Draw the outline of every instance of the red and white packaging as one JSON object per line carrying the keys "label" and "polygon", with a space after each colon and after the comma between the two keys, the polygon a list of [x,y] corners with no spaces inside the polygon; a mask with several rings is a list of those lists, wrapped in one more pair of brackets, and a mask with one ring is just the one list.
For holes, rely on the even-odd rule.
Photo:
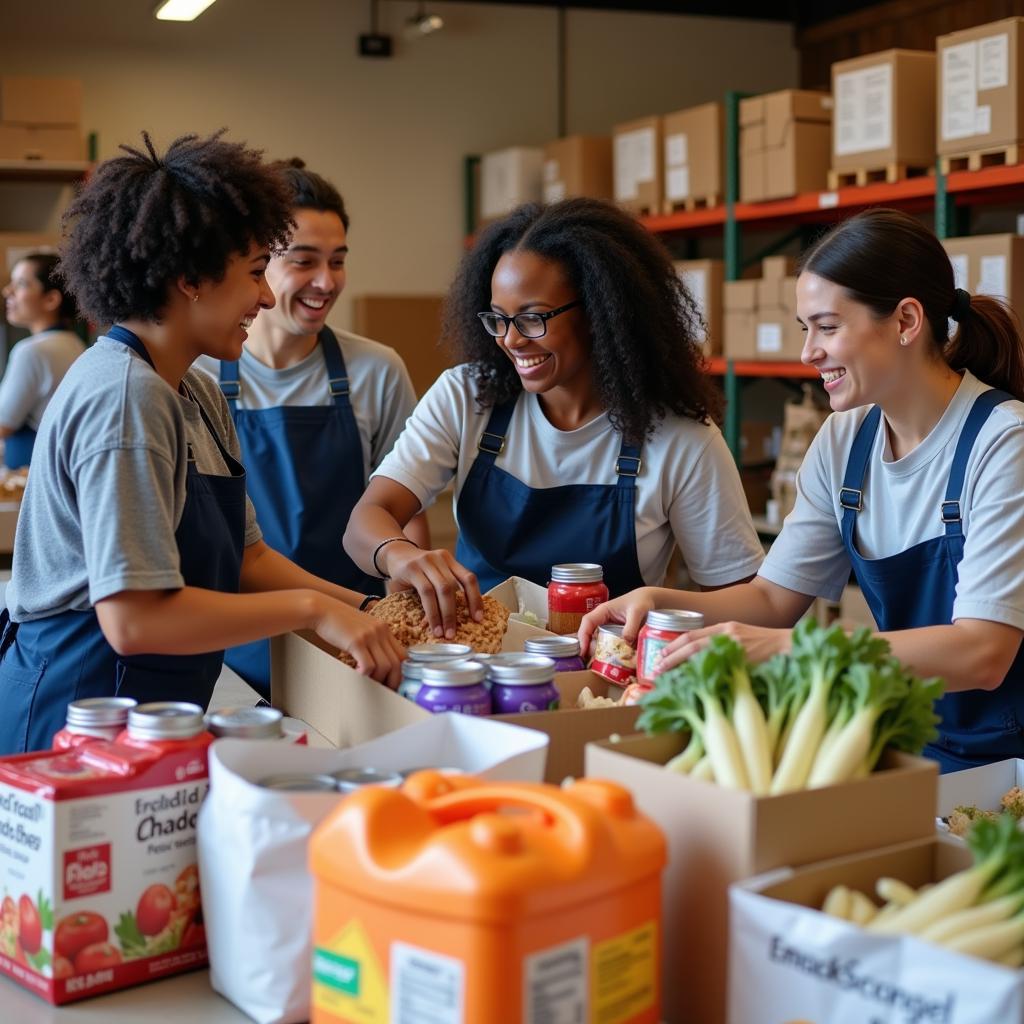
{"label": "red and white packaging", "polygon": [[620,686],[624,687],[636,681],[637,661],[636,648],[623,638],[623,625],[605,625],[598,628],[594,640],[593,657],[589,666],[590,670],[601,675]]}
{"label": "red and white packaging", "polygon": [[4,894],[0,934],[0,972],[54,1004],[62,1004],[198,967],[208,962],[199,891],[196,849],[196,816],[207,789],[207,748],[213,737],[205,730],[185,740],[130,743],[98,740],[71,750],[38,752],[0,760],[0,886]]}

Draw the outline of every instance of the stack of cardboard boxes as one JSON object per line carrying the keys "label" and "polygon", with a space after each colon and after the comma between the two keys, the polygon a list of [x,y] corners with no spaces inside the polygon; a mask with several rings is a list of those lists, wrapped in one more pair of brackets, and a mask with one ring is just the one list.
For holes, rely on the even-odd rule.
{"label": "stack of cardboard boxes", "polygon": [[697,208],[719,206],[724,197],[724,109],[721,103],[708,103],[666,115],[663,120],[664,164],[664,185],[663,212],[668,215],[681,209],[691,210]]}
{"label": "stack of cardboard boxes", "polygon": [[0,160],[81,161],[87,159],[81,124],[82,92],[81,82],[74,79],[13,76],[0,76]]}
{"label": "stack of cardboard boxes", "polygon": [[1019,315],[1024,312],[1024,237],[1011,234],[990,235],[945,239],[943,243],[953,266],[956,285],[975,295],[986,295],[1001,299],[1009,304]]}
{"label": "stack of cardboard boxes", "polygon": [[762,261],[762,278],[725,282],[723,293],[724,316],[723,353],[729,359],[789,361],[799,358],[803,343],[803,334],[796,320],[796,263],[791,257],[771,256]]}
{"label": "stack of cardboard boxes", "polygon": [[623,208],[638,215],[650,215],[660,212],[663,192],[664,168],[661,157],[663,141],[661,117],[655,115],[616,125],[614,129],[614,147],[613,160],[615,201]]}
{"label": "stack of cardboard boxes", "polygon": [[544,203],[552,203],[573,197],[586,197],[609,200],[613,197],[612,142],[609,136],[574,135],[550,142],[544,147],[542,196]]}

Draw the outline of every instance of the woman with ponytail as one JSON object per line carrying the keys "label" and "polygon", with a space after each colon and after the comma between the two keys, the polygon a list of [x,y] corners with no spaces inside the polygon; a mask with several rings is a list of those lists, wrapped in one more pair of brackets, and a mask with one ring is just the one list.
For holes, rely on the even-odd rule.
{"label": "woman with ponytail", "polygon": [[711,634],[724,632],[739,638],[757,661],[787,649],[790,629],[818,595],[836,601],[853,571],[881,632],[897,657],[920,674],[944,677],[947,691],[939,703],[940,737],[927,751],[945,772],[1024,754],[1024,500],[1024,361],[1020,326],[1014,313],[1000,301],[957,289],[949,258],[936,237],[911,216],[875,208],[838,225],[807,252],[797,284],[797,315],[807,335],[801,361],[819,370],[834,412],[811,445],[798,476],[796,505],[753,582],[701,595],[646,587],[600,607],[584,620],[580,638],[587,644],[601,622],[623,621],[627,638],[635,635],[648,609],[677,606],[703,612],[708,625],[664,649],[659,672],[700,650]]}

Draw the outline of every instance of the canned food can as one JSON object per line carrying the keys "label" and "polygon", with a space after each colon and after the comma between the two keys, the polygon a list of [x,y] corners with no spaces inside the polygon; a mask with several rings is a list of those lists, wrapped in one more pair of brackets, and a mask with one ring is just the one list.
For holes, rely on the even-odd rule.
{"label": "canned food can", "polygon": [[345,794],[367,786],[382,786],[394,788],[402,784],[403,775],[397,772],[377,769],[370,767],[362,768],[347,768],[331,773],[337,789]]}
{"label": "canned food can", "polygon": [[636,649],[623,638],[623,625],[607,625],[599,627],[595,638],[593,658],[590,665],[591,670],[607,678],[618,685],[625,686],[634,681],[636,673]]}
{"label": "canned food can", "polygon": [[530,638],[525,641],[524,648],[526,653],[546,656],[554,660],[556,673],[561,672],[584,670],[586,667],[582,658],[579,640],[575,635]]}
{"label": "canned food can", "polygon": [[274,790],[298,792],[337,792],[338,786],[336,779],[328,774],[306,773],[280,773],[261,778],[257,784],[262,787]]}
{"label": "canned food can", "polygon": [[450,711],[473,715],[490,715],[492,706],[491,695],[485,684],[488,671],[484,665],[474,660],[464,660],[429,664],[424,666],[421,686],[415,698],[416,704],[433,713],[438,713]]}
{"label": "canned food can", "polygon": [[555,710],[559,707],[560,693],[553,681],[555,672],[554,660],[543,655],[525,654],[508,654],[493,658],[487,666],[491,687],[494,714],[513,714],[538,711]]}
{"label": "canned food can", "polygon": [[551,632],[564,635],[577,632],[584,615],[609,599],[609,591],[603,580],[603,567],[595,563],[566,563],[553,566],[547,590],[548,602],[548,628]]}
{"label": "canned food can", "polygon": [[223,707],[207,715],[207,727],[214,736],[250,739],[279,739],[284,738],[282,726],[283,714],[280,710],[270,707],[244,706]]}
{"label": "canned food can", "polygon": [[636,675],[639,682],[653,684],[655,676],[654,663],[656,656],[670,643],[684,633],[704,626],[704,615],[698,612],[674,609],[658,610],[649,612],[646,620],[638,635],[636,666]]}
{"label": "canned food can", "polygon": [[192,703],[167,701],[146,703],[130,709],[128,716],[127,731],[132,739],[156,741],[189,739],[205,731],[205,720],[203,710],[200,706]]}
{"label": "canned food can", "polygon": [[109,697],[83,699],[71,702],[67,707],[65,727],[54,737],[53,746],[55,750],[71,749],[93,739],[113,741],[125,728],[130,710],[138,704],[134,698]]}
{"label": "canned food can", "polygon": [[416,662],[429,662],[473,658],[473,649],[469,645],[454,643],[420,643],[407,648],[407,659]]}

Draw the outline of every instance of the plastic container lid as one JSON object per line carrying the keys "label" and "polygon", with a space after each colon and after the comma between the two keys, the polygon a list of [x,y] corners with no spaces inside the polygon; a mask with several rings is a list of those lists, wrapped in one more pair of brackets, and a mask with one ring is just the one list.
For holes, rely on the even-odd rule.
{"label": "plastic container lid", "polygon": [[551,578],[553,582],[576,583],[599,582],[603,581],[603,566],[593,563],[567,563],[553,566],[551,570]]}
{"label": "plastic container lid", "polygon": [[217,737],[227,736],[250,739],[277,738],[283,735],[282,724],[283,714],[280,710],[270,707],[238,706],[221,708],[207,716],[207,726],[210,732]]}
{"label": "plastic container lid", "polygon": [[526,640],[524,646],[527,653],[535,655],[541,655],[555,659],[578,657],[582,654],[578,637],[569,635],[533,638]]}
{"label": "plastic container lid", "polygon": [[555,661],[548,656],[529,654],[514,654],[501,657],[495,657],[487,665],[488,675],[493,684],[528,685],[548,683],[553,680],[555,672]]}
{"label": "plastic container lid", "polygon": [[100,698],[88,698],[72,702],[68,705],[66,720],[68,726],[81,728],[123,726],[127,721],[130,710],[138,705],[134,698],[102,697]]}
{"label": "plastic container lid", "polygon": [[461,660],[473,657],[473,649],[469,645],[453,643],[421,643],[409,647],[407,651],[407,659],[416,662],[433,662],[447,660]]}
{"label": "plastic container lid", "polygon": [[484,682],[487,677],[488,669],[479,662],[470,660],[450,661],[424,665],[422,677],[423,686],[464,687],[472,686]]}
{"label": "plastic container lid", "polygon": [[647,625],[657,629],[680,632],[703,628],[705,623],[704,617],[702,613],[686,610],[670,609],[662,610],[650,610],[645,621]]}
{"label": "plastic container lid", "polygon": [[133,738],[149,740],[174,740],[187,739],[202,733],[205,728],[203,709],[198,705],[189,702],[155,702],[139,705],[129,711],[127,731]]}

